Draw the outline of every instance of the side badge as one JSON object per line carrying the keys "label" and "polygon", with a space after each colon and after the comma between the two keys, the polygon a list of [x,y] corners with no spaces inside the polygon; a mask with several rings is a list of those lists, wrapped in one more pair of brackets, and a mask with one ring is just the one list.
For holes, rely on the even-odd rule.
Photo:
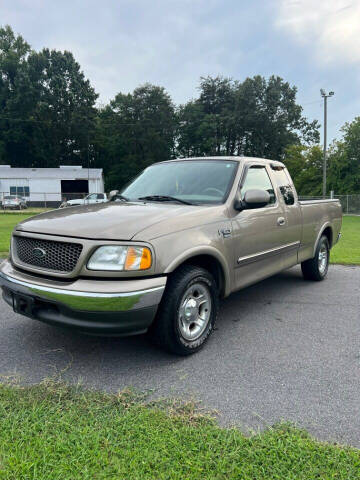
{"label": "side badge", "polygon": [[231,229],[227,228],[223,228],[218,230],[220,236],[221,235],[225,238],[226,238],[230,237],[232,232],[231,233]]}

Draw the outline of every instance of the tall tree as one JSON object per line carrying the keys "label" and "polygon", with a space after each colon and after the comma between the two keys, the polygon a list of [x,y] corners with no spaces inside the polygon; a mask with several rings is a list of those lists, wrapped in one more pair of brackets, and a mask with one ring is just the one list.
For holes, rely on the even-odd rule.
{"label": "tall tree", "polygon": [[29,123],[30,116],[36,102],[36,93],[31,82],[28,65],[27,61],[31,51],[30,47],[20,35],[16,36],[9,25],[0,29],[0,163],[16,163],[17,159],[26,155],[27,147],[31,134],[31,122]]}
{"label": "tall tree", "polygon": [[201,79],[199,98],[179,108],[179,128],[178,149],[179,155],[186,155],[190,152],[196,152],[201,155],[244,155],[265,157],[278,159],[283,157],[286,146],[296,143],[317,141],[319,137],[317,121],[309,122],[302,116],[302,107],[296,103],[296,97],[297,89],[284,82],[280,77],[272,76],[267,80],[259,75],[240,82],[220,77],[207,77]]}
{"label": "tall tree", "polygon": [[38,166],[57,166],[61,164],[70,164],[77,163],[86,166],[88,159],[88,152],[94,136],[96,112],[95,103],[98,96],[84,75],[71,53],[67,51],[63,52],[45,49],[40,52],[31,56],[29,60],[36,70],[40,72],[40,97],[34,112],[34,117],[36,128],[36,139],[31,146],[31,150]]}
{"label": "tall tree", "polygon": [[108,188],[117,188],[126,182],[144,168],[152,163],[169,159],[173,155],[174,143],[174,133],[176,123],[174,105],[164,88],[148,84],[139,87],[131,94],[124,94],[120,93],[100,112],[99,117],[97,136],[97,149],[98,155],[97,162],[101,162],[101,158],[104,159],[108,176]]}
{"label": "tall tree", "polygon": [[72,163],[87,164],[88,142],[93,135],[96,112],[95,105],[97,95],[84,75],[71,53],[45,49],[40,52],[34,52],[21,36],[16,36],[9,26],[0,29],[0,162],[9,163],[13,166],[33,167],[57,166],[62,163],[67,164]]}
{"label": "tall tree", "polygon": [[308,196],[320,196],[322,193],[323,157],[323,153],[321,147],[318,145],[314,145],[309,147],[302,145],[290,145],[285,151],[284,161],[290,173],[296,188],[299,195]]}
{"label": "tall tree", "polygon": [[341,130],[343,135],[342,139],[331,146],[329,153],[329,159],[328,188],[333,190],[338,194],[360,194],[360,117],[356,117],[351,123],[345,123]]}

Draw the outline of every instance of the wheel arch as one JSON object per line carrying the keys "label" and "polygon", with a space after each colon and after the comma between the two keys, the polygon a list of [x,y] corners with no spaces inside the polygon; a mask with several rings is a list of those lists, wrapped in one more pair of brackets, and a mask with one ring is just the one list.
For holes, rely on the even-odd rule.
{"label": "wheel arch", "polygon": [[321,228],[315,242],[314,246],[313,255],[315,255],[316,249],[316,248],[321,237],[324,235],[326,236],[329,242],[330,249],[332,248],[333,242],[333,230],[332,226],[330,222],[326,222]]}
{"label": "wheel arch", "polygon": [[226,260],[219,251],[214,248],[208,247],[203,248],[197,248],[186,251],[180,256],[173,260],[170,265],[166,268],[165,273],[171,273],[178,269],[181,265],[193,265],[201,267],[209,271],[213,275],[218,286],[221,298],[230,294],[231,285],[229,268],[228,268]]}

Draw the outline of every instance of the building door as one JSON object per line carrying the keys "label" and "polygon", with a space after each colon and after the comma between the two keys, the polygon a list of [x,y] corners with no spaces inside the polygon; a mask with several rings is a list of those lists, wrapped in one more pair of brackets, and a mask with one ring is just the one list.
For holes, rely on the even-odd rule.
{"label": "building door", "polygon": [[62,201],[64,201],[73,199],[82,198],[89,193],[88,180],[61,180],[61,187]]}

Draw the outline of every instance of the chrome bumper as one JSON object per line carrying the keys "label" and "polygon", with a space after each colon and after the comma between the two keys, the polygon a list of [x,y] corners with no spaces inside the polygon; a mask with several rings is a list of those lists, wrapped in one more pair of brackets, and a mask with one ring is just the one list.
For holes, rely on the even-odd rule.
{"label": "chrome bumper", "polygon": [[[108,280],[79,279],[70,283],[66,283],[37,277],[15,270],[8,260],[0,266],[0,285],[3,291],[3,298],[18,313],[50,323],[66,326],[70,326],[83,330],[89,330],[94,331],[105,330],[127,334],[145,331],[152,322],[164,291],[166,283],[166,277],[159,277],[150,279]],[[21,311],[21,301],[25,307]]]}

